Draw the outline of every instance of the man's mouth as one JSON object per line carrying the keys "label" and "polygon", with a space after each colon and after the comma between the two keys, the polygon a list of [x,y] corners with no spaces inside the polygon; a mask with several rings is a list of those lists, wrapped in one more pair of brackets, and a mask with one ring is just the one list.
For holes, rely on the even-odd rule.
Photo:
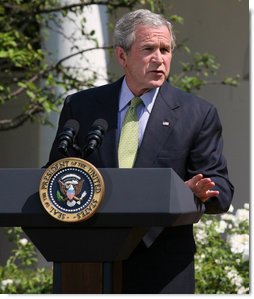
{"label": "man's mouth", "polygon": [[164,71],[160,70],[152,70],[151,72],[158,75],[164,75]]}

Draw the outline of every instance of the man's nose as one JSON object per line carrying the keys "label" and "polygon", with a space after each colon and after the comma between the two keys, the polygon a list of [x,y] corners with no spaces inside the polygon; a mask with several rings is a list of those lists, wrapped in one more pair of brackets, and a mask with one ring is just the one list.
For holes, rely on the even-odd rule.
{"label": "man's nose", "polygon": [[161,64],[163,61],[162,53],[161,53],[160,49],[156,49],[158,50],[154,51],[152,61],[153,59],[153,62]]}

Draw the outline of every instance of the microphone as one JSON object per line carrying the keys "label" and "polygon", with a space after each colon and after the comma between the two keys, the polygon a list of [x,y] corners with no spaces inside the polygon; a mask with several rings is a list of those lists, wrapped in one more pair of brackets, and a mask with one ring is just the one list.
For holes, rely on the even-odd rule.
{"label": "microphone", "polygon": [[101,145],[103,137],[105,134],[108,128],[108,123],[103,119],[97,119],[93,124],[90,131],[88,133],[87,138],[87,142],[84,148],[83,153],[83,157],[86,157],[92,153],[95,149]]}
{"label": "microphone", "polygon": [[79,125],[78,121],[74,119],[69,119],[65,124],[63,128],[63,131],[59,134],[57,138],[58,140],[58,148],[59,152],[66,156],[68,155],[68,149],[71,148],[75,148],[74,140],[79,130]]}

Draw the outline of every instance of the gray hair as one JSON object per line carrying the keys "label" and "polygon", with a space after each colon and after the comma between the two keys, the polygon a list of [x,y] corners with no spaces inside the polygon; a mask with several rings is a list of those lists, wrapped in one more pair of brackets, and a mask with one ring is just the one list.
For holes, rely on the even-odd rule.
{"label": "gray hair", "polygon": [[153,13],[151,11],[144,9],[140,9],[135,11],[127,13],[122,18],[118,20],[115,26],[113,37],[114,41],[114,47],[122,47],[127,53],[130,49],[135,40],[135,30],[138,25],[144,25],[150,26],[156,28],[163,26],[167,26],[171,37],[171,49],[173,50],[175,46],[175,38],[172,27],[172,24],[161,15]]}

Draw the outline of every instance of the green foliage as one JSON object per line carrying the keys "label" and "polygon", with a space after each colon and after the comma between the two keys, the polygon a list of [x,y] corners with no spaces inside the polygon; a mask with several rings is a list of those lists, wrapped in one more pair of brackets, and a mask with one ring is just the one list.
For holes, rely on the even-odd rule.
{"label": "green foliage", "polygon": [[216,75],[218,70],[219,70],[220,64],[216,62],[214,55],[207,53],[198,53],[192,54],[190,49],[186,46],[185,42],[178,44],[178,49],[182,49],[187,55],[187,62],[180,61],[181,69],[182,69],[180,73],[171,75],[169,79],[172,84],[187,92],[191,92],[196,90],[200,90],[204,86],[210,84],[220,84],[233,86],[237,86],[239,78],[236,74],[235,78],[227,77],[219,81],[215,81],[210,78]]}
{"label": "green foliage", "polygon": [[[89,6],[97,4],[106,6],[109,13],[116,14],[117,10],[121,8],[132,9],[140,7],[146,7],[156,12],[164,13],[165,2],[161,0],[100,0],[76,1],[71,4],[66,4],[62,1],[54,0],[0,0],[0,106],[10,101],[18,101],[25,98],[25,105],[18,115],[10,118],[0,120],[0,131],[14,129],[20,126],[27,121],[36,121],[44,124],[48,124],[48,116],[51,111],[58,111],[65,97],[70,90],[79,90],[89,88],[94,86],[97,78],[102,75],[90,69],[87,53],[100,49],[106,51],[112,49],[112,45],[103,46],[99,44],[95,30],[87,29],[87,21],[84,12],[89,12]],[[201,89],[204,85],[211,84],[209,78],[215,74],[219,67],[214,56],[208,53],[200,53],[192,54],[185,42],[178,42],[176,51],[184,51],[187,55],[186,62],[180,62],[182,70],[179,74],[171,75],[169,79],[176,86],[189,92]],[[54,61],[50,52],[43,45],[49,34],[48,29],[55,31],[72,45],[71,52],[59,61]],[[238,78],[223,78],[220,82],[212,82],[236,87]],[[76,30],[68,36],[63,27],[63,23],[67,19],[71,24],[76,26]],[[75,57],[87,62],[88,67],[86,68],[71,64],[70,60]],[[167,17],[174,23],[183,25],[185,20],[180,16],[175,14]],[[80,44],[80,39],[85,41]]]}
{"label": "green foliage", "polygon": [[245,204],[243,209],[238,209],[233,215],[233,206],[228,213],[220,215],[204,215],[199,223],[194,226],[195,236],[197,247],[197,252],[195,258],[196,284],[196,294],[249,294],[249,205]]}
{"label": "green foliage", "polygon": [[[220,215],[203,215],[201,220],[194,227],[194,233],[197,246],[197,252],[195,258],[196,284],[196,294],[249,294],[249,205],[245,204],[243,209],[238,209],[234,215],[232,206],[228,213]],[[52,293],[52,273],[51,269],[41,268],[37,268],[37,254],[34,245],[22,236],[21,228],[11,228],[7,231],[11,241],[16,245],[4,266],[0,267],[0,294],[48,294]]]}
{"label": "green foliage", "polygon": [[[99,49],[111,49],[112,45],[104,46],[99,45],[97,39],[95,30],[87,30],[87,21],[83,13],[90,5],[98,4],[106,6],[109,11],[114,11],[119,8],[124,7],[130,9],[138,3],[146,4],[151,7],[155,1],[147,0],[101,0],[75,1],[75,3],[67,4],[61,1],[53,0],[10,0],[8,1],[0,0],[0,104],[3,105],[10,101],[20,101],[21,98],[25,99],[25,104],[20,114],[12,118],[0,120],[0,131],[14,129],[21,125],[28,120],[33,121],[38,121],[43,124],[48,123],[47,118],[48,114],[52,111],[59,111],[59,108],[68,91],[88,88],[93,86],[98,76],[97,72],[88,72],[89,68],[81,68],[75,65],[70,65],[69,60],[74,57],[78,57],[82,60],[87,61],[86,53]],[[43,46],[43,42],[48,38],[48,29],[56,31],[72,45],[71,53],[58,61],[52,60],[52,54]],[[68,37],[62,26],[65,18],[72,24],[76,25],[78,35],[72,34]],[[80,46],[80,36],[85,42]]]}
{"label": "green foliage", "polygon": [[52,287],[53,283],[52,278],[52,272],[50,269],[42,268],[38,268],[37,265],[38,259],[36,250],[33,244],[25,238],[22,238],[22,232],[21,228],[15,227],[17,228],[11,228],[7,230],[10,240],[15,244],[15,248],[12,251],[10,256],[3,267],[0,267],[0,294],[48,294],[52,293]]}

